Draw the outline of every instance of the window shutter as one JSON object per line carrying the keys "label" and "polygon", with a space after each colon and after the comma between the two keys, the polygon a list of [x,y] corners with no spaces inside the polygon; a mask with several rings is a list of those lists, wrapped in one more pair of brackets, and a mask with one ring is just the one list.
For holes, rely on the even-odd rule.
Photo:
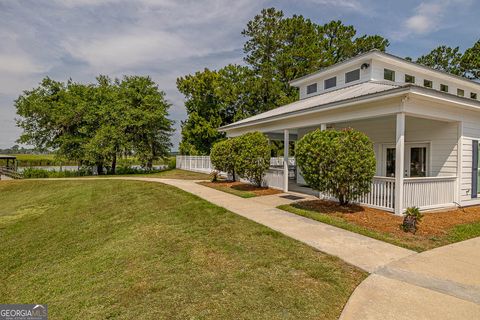
{"label": "window shutter", "polygon": [[478,141],[473,139],[472,144],[472,188],[471,197],[473,198],[477,198],[478,188]]}

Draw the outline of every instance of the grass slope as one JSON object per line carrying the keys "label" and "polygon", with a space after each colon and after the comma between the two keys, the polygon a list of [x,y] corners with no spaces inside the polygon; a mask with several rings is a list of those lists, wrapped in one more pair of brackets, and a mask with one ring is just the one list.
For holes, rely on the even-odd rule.
{"label": "grass slope", "polygon": [[132,319],[337,319],[345,303],[353,290],[366,275],[336,258],[315,251],[307,246],[175,188],[157,183],[111,180],[78,181],[4,181],[0,183],[0,280],[1,284],[0,299],[3,303],[48,303],[51,319],[103,319],[107,318]]}

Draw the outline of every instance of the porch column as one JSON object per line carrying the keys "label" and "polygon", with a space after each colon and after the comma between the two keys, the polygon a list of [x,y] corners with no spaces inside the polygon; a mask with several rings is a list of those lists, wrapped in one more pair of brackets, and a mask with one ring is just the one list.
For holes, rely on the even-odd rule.
{"label": "porch column", "polygon": [[396,118],[396,143],[395,166],[395,214],[399,215],[403,213],[404,179],[404,152],[405,148],[404,144],[405,136],[405,113],[397,113]]}
{"label": "porch column", "polygon": [[284,169],[283,180],[284,178],[283,185],[283,190],[284,192],[288,192],[289,168],[288,164],[289,152],[289,130],[285,129],[284,132],[284,162],[283,160],[284,166],[283,164]]}

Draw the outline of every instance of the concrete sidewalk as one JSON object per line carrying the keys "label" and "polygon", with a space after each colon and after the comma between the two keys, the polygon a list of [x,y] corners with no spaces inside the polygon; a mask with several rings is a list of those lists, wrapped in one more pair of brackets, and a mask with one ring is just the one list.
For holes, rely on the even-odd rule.
{"label": "concrete sidewalk", "polygon": [[[282,195],[265,196],[246,199],[197,184],[195,181],[146,178],[145,181],[156,181],[171,185],[196,195],[212,203],[225,208],[230,211],[271,228],[299,241],[303,242],[323,252],[336,256],[349,263],[371,273],[396,260],[415,254],[414,252],[409,250],[325,224],[284,211],[276,208],[277,205],[293,202],[280,196]],[[310,196],[300,195],[305,198],[310,198]]]}
{"label": "concrete sidewalk", "polygon": [[347,303],[340,319],[345,320],[356,319],[354,320],[379,319],[391,320],[432,319],[441,320],[480,319],[480,237],[438,248],[408,257],[392,263],[378,270],[358,286]]}

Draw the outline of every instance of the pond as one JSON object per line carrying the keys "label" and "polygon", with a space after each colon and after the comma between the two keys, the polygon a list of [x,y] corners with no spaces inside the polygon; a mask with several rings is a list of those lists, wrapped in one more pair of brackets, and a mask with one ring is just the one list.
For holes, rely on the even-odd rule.
{"label": "pond", "polygon": [[[41,169],[51,171],[78,171],[78,166],[32,166],[28,167],[18,167],[18,172],[23,172],[26,168],[30,168]],[[155,165],[154,164],[153,169],[158,170],[162,170],[167,168],[167,165]],[[130,167],[136,169],[140,169],[143,168],[139,165],[134,165]]]}

